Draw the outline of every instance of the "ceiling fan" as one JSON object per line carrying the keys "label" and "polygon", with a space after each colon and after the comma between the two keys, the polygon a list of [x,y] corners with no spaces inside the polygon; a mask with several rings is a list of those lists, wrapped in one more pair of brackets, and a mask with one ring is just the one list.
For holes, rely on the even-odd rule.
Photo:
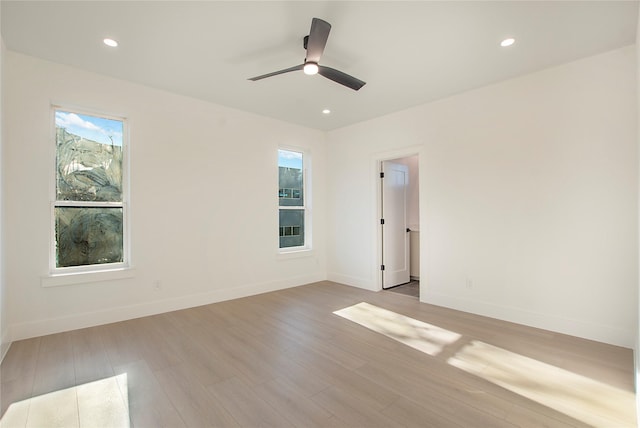
{"label": "ceiling fan", "polygon": [[327,22],[318,18],[313,18],[312,21],[309,35],[304,37],[304,41],[303,45],[307,52],[305,60],[303,64],[251,78],[247,80],[255,81],[274,76],[294,71],[302,70],[309,75],[318,74],[333,81],[357,91],[367,83],[338,70],[318,64],[324,50],[332,26]]}

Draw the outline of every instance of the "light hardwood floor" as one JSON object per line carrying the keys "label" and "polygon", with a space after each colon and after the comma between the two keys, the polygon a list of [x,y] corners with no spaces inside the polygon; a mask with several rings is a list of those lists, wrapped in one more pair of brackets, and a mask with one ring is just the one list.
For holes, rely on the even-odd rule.
{"label": "light hardwood floor", "polygon": [[[306,427],[325,426],[356,427],[533,427],[636,426],[633,404],[633,366],[631,350],[428,305],[406,296],[389,292],[374,293],[329,282],[321,282],[291,289],[123,322],[15,342],[1,365],[1,426],[97,426],[170,427],[241,426]],[[362,302],[402,315],[367,328],[333,313]],[[428,353],[404,344],[412,340],[431,342]]]}

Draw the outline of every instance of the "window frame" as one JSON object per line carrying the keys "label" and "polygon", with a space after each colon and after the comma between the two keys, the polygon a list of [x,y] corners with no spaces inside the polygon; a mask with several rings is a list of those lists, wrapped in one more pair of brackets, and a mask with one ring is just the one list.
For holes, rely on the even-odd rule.
{"label": "window frame", "polygon": [[[117,115],[83,108],[79,108],[62,104],[52,104],[50,111],[50,127],[52,134],[50,139],[52,148],[50,198],[50,235],[49,272],[50,276],[56,276],[119,271],[131,268],[130,253],[130,214],[129,203],[130,199],[129,166],[129,120],[122,115]],[[73,201],[57,200],[57,150],[56,111],[93,116],[122,122],[122,202],[92,201]],[[57,207],[122,208],[122,217],[123,261],[115,263],[106,263],[76,266],[56,267],[57,252],[56,247],[56,222],[55,211]]]}
{"label": "window frame", "polygon": [[[277,147],[276,158],[276,177],[277,183],[276,190],[278,191],[277,206],[278,229],[277,244],[278,254],[286,254],[308,252],[312,250],[312,211],[311,172],[311,151],[305,148],[294,146],[281,145]],[[302,193],[303,205],[299,206],[281,206],[279,194],[282,189],[280,185],[278,155],[279,151],[285,151],[294,152],[302,154]],[[280,247],[280,228],[279,219],[280,211],[283,210],[301,210],[305,213],[303,214],[304,228],[304,240],[303,245],[290,247]],[[300,199],[298,198],[283,198],[286,199]]]}

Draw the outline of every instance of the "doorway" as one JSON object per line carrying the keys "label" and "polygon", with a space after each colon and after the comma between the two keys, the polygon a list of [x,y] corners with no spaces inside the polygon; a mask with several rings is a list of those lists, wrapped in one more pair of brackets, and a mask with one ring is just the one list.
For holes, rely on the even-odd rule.
{"label": "doorway", "polygon": [[419,277],[420,273],[419,259],[419,235],[420,231],[419,220],[419,187],[418,154],[399,158],[384,160],[380,162],[380,193],[379,197],[381,218],[380,223],[381,232],[380,236],[381,278],[382,289],[396,291],[400,293],[419,297]]}

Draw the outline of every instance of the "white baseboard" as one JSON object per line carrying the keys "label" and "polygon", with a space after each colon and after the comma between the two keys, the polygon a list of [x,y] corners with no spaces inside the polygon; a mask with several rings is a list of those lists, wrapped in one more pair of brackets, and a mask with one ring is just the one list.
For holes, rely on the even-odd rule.
{"label": "white baseboard", "polygon": [[427,303],[476,314],[515,323],[596,341],[622,347],[634,349],[635,340],[633,332],[609,326],[586,322],[553,315],[529,311],[514,307],[507,307],[479,301],[462,299],[457,297],[434,293],[429,293],[427,289],[427,293],[421,293],[421,301]]}
{"label": "white baseboard", "polygon": [[634,350],[635,375],[635,381],[636,403],[637,426],[640,427],[640,336],[636,342],[636,346]]}
{"label": "white baseboard", "polygon": [[102,311],[76,314],[70,316],[46,319],[11,325],[11,340],[18,340],[41,336],[116,322],[209,304],[269,292],[324,280],[324,275],[314,274],[280,280],[253,284],[178,297],[113,308]]}
{"label": "white baseboard", "polygon": [[327,273],[327,280],[343,284],[372,291],[377,291],[375,282],[369,278],[362,278],[349,276],[336,273]]}

